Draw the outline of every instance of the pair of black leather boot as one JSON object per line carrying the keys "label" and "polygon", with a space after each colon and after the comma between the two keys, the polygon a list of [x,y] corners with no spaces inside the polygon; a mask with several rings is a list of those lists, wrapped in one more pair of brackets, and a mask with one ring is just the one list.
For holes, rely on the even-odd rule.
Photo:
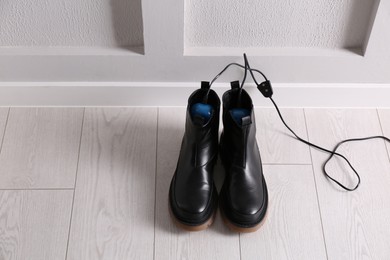
{"label": "pair of black leather boot", "polygon": [[[171,214],[176,224],[180,227],[190,231],[198,231],[208,228],[213,222],[219,205],[224,222],[234,231],[241,232],[252,232],[257,230],[262,223],[266,213],[268,202],[268,196],[266,184],[263,176],[261,160],[256,140],[256,131],[252,100],[246,91],[239,88],[237,84],[232,84],[232,89],[223,94],[223,121],[224,127],[218,147],[218,140],[220,101],[216,93],[210,89],[208,84],[202,84],[202,88],[197,90],[190,96],[187,107],[185,131],[176,170],[171,182],[169,194],[169,206]],[[218,192],[214,183],[213,170],[219,154],[225,171],[225,179],[218,197]],[[195,110],[200,107],[200,111]]]}

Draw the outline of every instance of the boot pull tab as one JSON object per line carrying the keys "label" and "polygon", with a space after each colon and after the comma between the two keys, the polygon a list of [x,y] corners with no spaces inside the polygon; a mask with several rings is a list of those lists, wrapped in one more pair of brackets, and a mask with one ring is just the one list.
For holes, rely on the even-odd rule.
{"label": "boot pull tab", "polygon": [[245,116],[247,117],[243,117],[242,120],[242,126],[246,126],[251,124],[252,123],[251,118],[251,116]]}
{"label": "boot pull tab", "polygon": [[208,90],[210,89],[210,83],[207,81],[201,81],[201,89],[205,89]]}
{"label": "boot pull tab", "polygon": [[240,88],[240,86],[239,81],[233,81],[229,84],[231,84],[231,89],[236,89]]}

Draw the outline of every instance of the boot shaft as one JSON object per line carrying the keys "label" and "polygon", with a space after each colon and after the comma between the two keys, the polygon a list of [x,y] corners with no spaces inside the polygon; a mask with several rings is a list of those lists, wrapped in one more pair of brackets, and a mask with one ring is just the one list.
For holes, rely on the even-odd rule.
{"label": "boot shaft", "polygon": [[221,138],[221,151],[224,155],[233,164],[245,168],[247,159],[247,153],[258,153],[256,138],[256,130],[252,99],[245,90],[233,89],[226,92],[223,96],[223,121],[224,129]]}
{"label": "boot shaft", "polygon": [[[209,91],[207,102],[206,103],[204,98],[207,93],[207,89],[198,89],[189,98],[187,107],[186,116],[185,131],[182,143],[182,148],[187,156],[183,157],[180,161],[188,165],[191,161],[196,166],[201,166],[210,161],[210,154],[213,157],[217,155],[218,145],[219,116],[220,112],[220,101],[216,93],[212,90]],[[197,104],[206,104],[212,107],[210,118],[207,118],[192,114],[190,109]],[[188,158],[189,154],[192,158]]]}

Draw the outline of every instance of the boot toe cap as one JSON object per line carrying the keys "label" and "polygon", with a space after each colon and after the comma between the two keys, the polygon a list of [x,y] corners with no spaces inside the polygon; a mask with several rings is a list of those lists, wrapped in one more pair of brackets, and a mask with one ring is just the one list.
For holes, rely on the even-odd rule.
{"label": "boot toe cap", "polygon": [[243,194],[234,196],[232,200],[225,190],[221,194],[220,205],[226,216],[231,222],[238,226],[243,227],[251,227],[256,225],[262,221],[265,215],[268,205],[268,197],[267,190],[265,187],[265,181],[263,181],[264,188],[262,190],[262,194],[258,195],[251,194],[246,196]]}
{"label": "boot toe cap", "polygon": [[191,190],[188,189],[180,192],[180,194],[175,194],[175,176],[171,183],[169,195],[169,202],[171,210],[174,215],[179,221],[189,225],[197,225],[202,223],[208,220],[214,212],[217,204],[217,195],[216,188],[212,186],[211,188],[205,187],[201,189]]}

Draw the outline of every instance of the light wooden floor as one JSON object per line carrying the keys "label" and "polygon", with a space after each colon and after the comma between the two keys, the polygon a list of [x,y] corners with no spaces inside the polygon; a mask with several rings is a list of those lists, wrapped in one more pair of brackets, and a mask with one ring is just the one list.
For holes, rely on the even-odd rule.
{"label": "light wooden floor", "polygon": [[[306,259],[314,260],[329,259],[390,259],[390,145],[378,140],[344,145],[341,149],[361,173],[362,183],[358,191],[347,193],[332,185],[322,174],[321,167],[326,155],[294,140],[285,130],[273,109],[256,109],[257,137],[264,164],[264,170],[270,193],[269,214],[264,226],[254,234],[236,234],[229,231],[218,216],[213,226],[204,232],[190,233],[179,230],[170,221],[167,207],[168,187],[175,168],[184,127],[185,108],[0,108],[0,259],[72,259],[76,260],[93,259]],[[287,121],[298,134],[318,144],[331,148],[340,139],[384,134],[390,137],[390,110],[360,109],[349,110],[323,109],[281,109]],[[352,186],[356,179],[343,172],[348,169],[336,158],[328,167],[333,175]],[[221,166],[216,167],[217,185],[222,185]]]}

